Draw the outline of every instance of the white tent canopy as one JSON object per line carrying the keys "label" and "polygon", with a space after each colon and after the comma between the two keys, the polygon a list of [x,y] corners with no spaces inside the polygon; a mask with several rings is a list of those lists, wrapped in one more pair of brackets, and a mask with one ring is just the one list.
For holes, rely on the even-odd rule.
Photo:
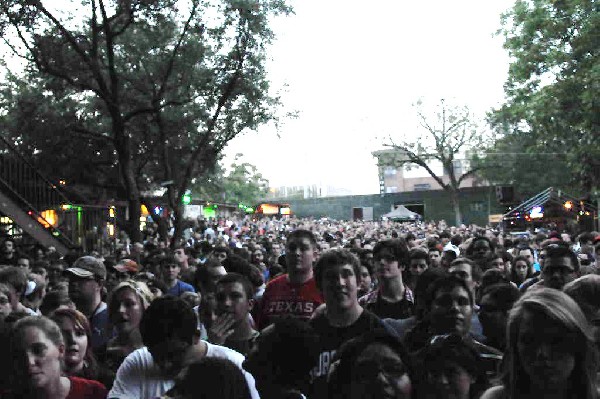
{"label": "white tent canopy", "polygon": [[411,211],[404,206],[400,204],[397,208],[390,212],[383,215],[383,217],[385,217],[391,219],[397,219],[414,220],[418,219],[422,216],[412,211]]}

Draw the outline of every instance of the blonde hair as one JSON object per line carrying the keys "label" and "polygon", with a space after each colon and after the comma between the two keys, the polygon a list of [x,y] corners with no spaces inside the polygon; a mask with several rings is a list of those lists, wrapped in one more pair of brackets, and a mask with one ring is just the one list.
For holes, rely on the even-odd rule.
{"label": "blonde hair", "polygon": [[118,284],[113,290],[108,301],[108,305],[109,319],[112,320],[115,310],[115,302],[117,297],[117,293],[124,289],[130,289],[136,296],[140,302],[144,310],[147,309],[150,304],[154,299],[154,296],[151,291],[148,287],[146,283],[138,281],[131,280],[127,280]]}
{"label": "blonde hair", "polygon": [[513,399],[518,398],[521,392],[526,392],[525,385],[530,384],[528,375],[522,367],[517,348],[520,328],[526,312],[537,314],[542,314],[554,322],[562,326],[577,337],[572,352],[575,358],[575,366],[569,378],[570,386],[574,391],[575,397],[585,399],[596,399],[597,395],[595,380],[598,357],[592,329],[581,309],[573,299],[561,291],[549,288],[540,288],[527,292],[514,306],[509,315],[507,326],[507,347],[504,357],[504,369],[503,382],[509,398]]}

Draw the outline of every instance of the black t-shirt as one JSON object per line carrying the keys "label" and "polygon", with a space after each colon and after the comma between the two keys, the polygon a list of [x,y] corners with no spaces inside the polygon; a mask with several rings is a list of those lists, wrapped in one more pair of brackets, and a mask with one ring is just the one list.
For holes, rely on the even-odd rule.
{"label": "black t-shirt", "polygon": [[397,302],[390,302],[385,300],[378,294],[377,299],[374,303],[369,303],[366,305],[367,309],[382,319],[388,318],[395,319],[405,319],[413,316],[414,312],[413,313],[414,304],[405,298]]}
{"label": "black t-shirt", "polygon": [[313,379],[311,399],[316,399],[327,398],[327,377],[331,364],[336,360],[335,357],[336,352],[343,343],[351,339],[378,328],[383,328],[383,323],[376,315],[365,309],[364,309],[361,315],[352,325],[344,327],[337,327],[331,326],[325,315],[321,314],[313,319],[310,323],[320,338],[320,348],[318,362],[311,374]]}

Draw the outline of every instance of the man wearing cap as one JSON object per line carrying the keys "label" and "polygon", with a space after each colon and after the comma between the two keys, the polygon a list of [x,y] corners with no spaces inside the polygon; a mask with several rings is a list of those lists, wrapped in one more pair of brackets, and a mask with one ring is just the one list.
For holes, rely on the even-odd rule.
{"label": "man wearing cap", "polygon": [[121,281],[126,280],[133,278],[141,269],[138,263],[131,259],[123,258],[115,265],[113,267],[119,274],[117,279]]}
{"label": "man wearing cap", "polygon": [[92,332],[91,343],[94,351],[106,343],[110,337],[107,327],[108,321],[108,313],[107,304],[102,301],[101,294],[106,277],[106,269],[102,261],[92,256],[84,256],[77,259],[70,268],[66,269],[66,273],[69,279],[69,295],[71,299],[75,304],[77,309],[84,314],[88,318]]}

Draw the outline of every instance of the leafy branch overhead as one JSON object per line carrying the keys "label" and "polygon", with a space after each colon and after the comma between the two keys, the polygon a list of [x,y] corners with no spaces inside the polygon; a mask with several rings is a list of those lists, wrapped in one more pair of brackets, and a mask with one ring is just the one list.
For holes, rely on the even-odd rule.
{"label": "leafy branch overhead", "polygon": [[[569,177],[561,183],[577,185],[584,192],[590,193],[600,188],[600,107],[598,94],[600,90],[599,46],[600,28],[600,11],[596,0],[565,0],[561,1],[541,0],[518,0],[510,10],[503,15],[500,33],[504,39],[504,46],[511,56],[511,63],[505,87],[507,102],[490,113],[489,118],[494,129],[512,143],[518,143],[521,153],[542,154],[557,154],[563,167],[567,168]],[[492,151],[501,150],[502,143]]]}
{"label": "leafy branch overhead", "polygon": [[[48,104],[60,104],[57,111],[69,115],[62,133],[73,139],[74,146],[93,141],[106,143],[100,150],[117,163],[117,179],[129,204],[132,225],[129,232],[136,235],[141,192],[152,189],[165,181],[175,181],[168,189],[170,203],[176,215],[181,211],[179,198],[186,192],[192,179],[210,173],[227,143],[237,135],[278,119],[279,97],[273,95],[265,69],[266,52],[274,36],[269,25],[271,16],[290,13],[291,9],[281,0],[246,1],[154,0],[105,0],[71,1],[57,9],[51,1],[29,0],[0,0],[0,33],[14,54],[27,62],[26,73],[20,76],[13,75],[7,84],[24,90],[28,82],[35,82]],[[38,159],[51,149],[42,145],[47,139],[19,128],[18,124],[10,123],[15,127],[11,135],[14,143],[25,143]],[[20,111],[9,104],[4,107],[5,119],[17,116]]]}

